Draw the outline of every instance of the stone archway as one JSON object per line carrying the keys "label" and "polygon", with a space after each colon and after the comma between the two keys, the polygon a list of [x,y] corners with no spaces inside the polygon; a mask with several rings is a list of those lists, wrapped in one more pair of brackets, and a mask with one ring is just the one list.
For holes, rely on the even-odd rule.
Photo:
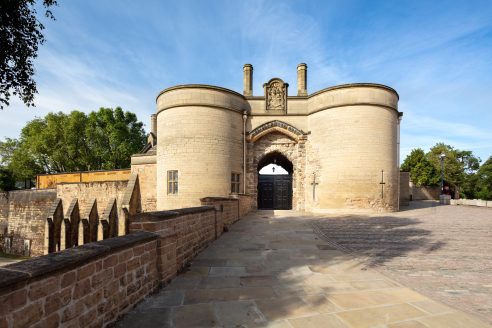
{"label": "stone archway", "polygon": [[306,153],[305,144],[307,139],[305,133],[297,129],[286,123],[278,121],[271,121],[251,131],[249,135],[247,148],[248,152],[247,161],[247,193],[253,196],[257,207],[258,185],[259,181],[258,176],[258,166],[261,160],[270,153],[278,153],[285,157],[292,165],[292,209],[297,210],[304,210],[304,200],[305,180],[304,182]]}
{"label": "stone archway", "polygon": [[[293,165],[287,158],[278,151],[274,151],[265,155],[260,160],[257,169],[259,175],[258,178],[258,188],[257,203],[259,209],[279,209],[288,210],[292,209],[292,197],[293,191],[292,187]],[[262,169],[270,165],[273,164],[282,168],[286,171],[286,174],[274,174],[274,172],[266,174],[261,174]]]}

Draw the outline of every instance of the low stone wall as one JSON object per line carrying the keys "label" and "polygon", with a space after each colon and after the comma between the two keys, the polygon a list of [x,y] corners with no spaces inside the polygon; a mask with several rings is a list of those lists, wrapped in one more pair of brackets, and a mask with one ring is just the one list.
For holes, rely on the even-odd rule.
{"label": "low stone wall", "polygon": [[227,229],[230,225],[253,210],[256,203],[254,198],[250,195],[244,194],[239,194],[232,197],[207,197],[200,199],[202,205],[210,205],[215,207],[218,212],[218,223],[223,225],[219,230]]}
{"label": "low stone wall", "polygon": [[255,209],[256,204],[256,200],[253,195],[245,194],[240,194],[238,195],[239,199],[239,216],[242,217],[246,215],[250,212]]}
{"label": "low stone wall", "polygon": [[217,237],[220,236],[223,231],[227,231],[230,225],[231,225],[238,220],[240,216],[240,212],[239,199],[234,198],[218,197],[206,197],[201,199],[200,200],[202,205],[207,206],[213,206],[216,210],[216,225]]}
{"label": "low stone wall", "polygon": [[10,249],[6,250],[9,253],[35,256],[43,255],[45,234],[44,232],[47,215],[56,198],[56,191],[53,189],[45,189],[43,190],[33,190],[11,191],[8,195],[9,210],[8,215],[8,236],[10,239]]}
{"label": "low stone wall", "polygon": [[451,199],[451,205],[463,205],[470,206],[487,207],[492,208],[492,201],[489,201],[477,199]]}
{"label": "low stone wall", "polygon": [[408,172],[400,172],[400,188],[399,205],[402,206],[407,206],[409,205],[410,197],[410,173]]}
{"label": "low stone wall", "polygon": [[211,242],[216,239],[244,214],[250,211],[252,202],[245,197],[243,201],[239,198],[207,197],[200,200],[204,206],[164,211],[140,213],[131,217],[130,232],[143,230],[157,233],[159,237],[157,254],[159,271],[161,275],[160,280],[164,282],[169,281],[181,270],[203,249]]}
{"label": "low stone wall", "polygon": [[157,254],[161,275],[160,280],[166,282],[173,278],[189,262],[203,249],[219,235],[217,231],[217,218],[214,206],[202,206],[200,207],[178,209],[170,211],[150,212],[137,214],[131,218],[130,227],[130,232],[143,231],[149,231],[158,234],[159,238]]}
{"label": "low stone wall", "polygon": [[115,199],[118,207],[121,207],[122,199],[126,191],[128,183],[128,179],[123,181],[101,181],[82,183],[64,183],[56,185],[57,197],[62,200],[64,208],[68,208],[69,204],[73,199],[77,199],[80,210],[82,213],[89,212],[92,205],[93,200],[97,199],[97,207],[98,215],[102,216],[104,210],[109,202]]}
{"label": "low stone wall", "polygon": [[7,221],[9,210],[9,203],[8,192],[0,192],[0,222],[3,221]]}
{"label": "low stone wall", "polygon": [[[125,235],[127,228],[127,217],[136,212],[140,211],[140,198],[136,196],[138,192],[138,176],[130,175],[129,180],[121,181],[102,181],[86,183],[69,183],[56,185],[56,189],[45,189],[13,191],[0,193],[0,249],[5,252],[18,255],[39,256],[51,252],[82,244],[84,242],[78,242],[79,226],[83,220],[90,221],[93,228],[101,232],[105,223],[111,221],[110,233],[94,233],[90,241],[94,241],[118,235]],[[7,226],[7,233],[3,230]]]}
{"label": "low stone wall", "polygon": [[0,251],[4,251],[4,244],[5,238],[8,234],[8,216],[9,210],[8,193],[6,192],[0,192]]}
{"label": "low stone wall", "polygon": [[440,191],[440,187],[438,186],[420,186],[420,187],[413,185],[411,185],[410,191],[412,199],[413,200],[439,200]]}
{"label": "low stone wall", "polygon": [[72,327],[103,327],[116,320],[118,316],[126,312],[147,295],[159,286],[156,257],[158,235],[147,232],[139,232],[132,234],[93,243],[10,265],[0,268],[0,327],[57,327],[61,326]]}

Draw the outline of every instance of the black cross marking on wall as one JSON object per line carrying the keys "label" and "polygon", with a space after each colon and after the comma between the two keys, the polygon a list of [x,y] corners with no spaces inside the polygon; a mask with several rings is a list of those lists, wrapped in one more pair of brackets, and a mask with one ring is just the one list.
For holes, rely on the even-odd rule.
{"label": "black cross marking on wall", "polygon": [[313,182],[310,184],[313,185],[313,201],[315,201],[315,196],[316,184],[317,186],[318,182],[316,182],[316,173],[313,173]]}
{"label": "black cross marking on wall", "polygon": [[386,183],[384,181],[384,170],[381,170],[381,182],[379,183],[381,186],[381,197],[383,200],[384,196],[384,186]]}

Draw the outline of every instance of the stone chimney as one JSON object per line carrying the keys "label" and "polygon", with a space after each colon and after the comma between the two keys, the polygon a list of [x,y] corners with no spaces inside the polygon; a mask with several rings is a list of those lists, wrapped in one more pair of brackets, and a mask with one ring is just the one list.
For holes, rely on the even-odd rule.
{"label": "stone chimney", "polygon": [[297,74],[298,96],[307,96],[307,65],[304,63],[302,63],[297,66]]}
{"label": "stone chimney", "polygon": [[244,86],[244,96],[252,96],[253,94],[253,66],[250,64],[245,64],[243,68],[244,74],[243,82]]}
{"label": "stone chimney", "polygon": [[156,137],[157,135],[157,116],[156,114],[152,114],[151,117],[151,133],[153,133]]}

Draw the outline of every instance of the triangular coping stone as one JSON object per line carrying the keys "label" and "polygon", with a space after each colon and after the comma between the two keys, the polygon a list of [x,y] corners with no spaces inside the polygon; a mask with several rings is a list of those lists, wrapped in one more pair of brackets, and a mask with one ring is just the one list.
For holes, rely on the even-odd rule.
{"label": "triangular coping stone", "polygon": [[49,210],[48,209],[47,217],[52,219],[54,222],[54,218],[57,213],[58,208],[61,207],[62,214],[63,216],[63,207],[61,198],[57,198],[53,203]]}
{"label": "triangular coping stone", "polygon": [[110,198],[100,218],[100,220],[107,220],[109,223],[109,219],[111,215],[111,213],[117,209],[116,205],[117,203],[115,198]]}
{"label": "triangular coping stone", "polygon": [[93,212],[95,212],[96,217],[99,218],[99,215],[97,209],[97,199],[93,198],[89,203],[91,205],[87,207],[84,212],[82,216],[81,214],[81,219],[87,219],[88,223],[90,221],[90,217]]}
{"label": "triangular coping stone", "polygon": [[67,209],[65,216],[65,218],[71,220],[72,216],[78,212],[80,217],[80,213],[78,203],[78,199],[76,198],[73,199],[72,199]]}
{"label": "triangular coping stone", "polygon": [[129,208],[132,197],[136,186],[138,181],[138,174],[131,174],[125,191],[123,195],[122,202],[122,207],[127,208]]}

